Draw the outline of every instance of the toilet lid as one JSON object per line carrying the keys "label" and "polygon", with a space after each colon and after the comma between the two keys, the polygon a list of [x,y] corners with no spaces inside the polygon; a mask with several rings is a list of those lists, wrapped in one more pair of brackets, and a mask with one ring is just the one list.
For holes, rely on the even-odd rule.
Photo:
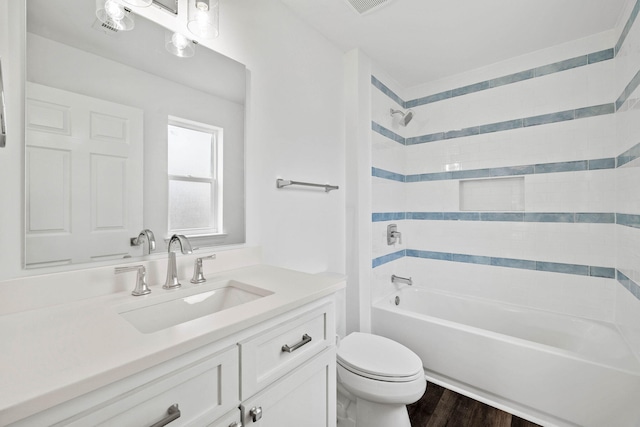
{"label": "toilet lid", "polygon": [[392,340],[377,335],[355,332],[340,340],[340,345],[337,351],[337,362],[345,368],[355,373],[366,377],[391,381],[408,381],[423,375],[422,361],[416,354],[406,347]]}

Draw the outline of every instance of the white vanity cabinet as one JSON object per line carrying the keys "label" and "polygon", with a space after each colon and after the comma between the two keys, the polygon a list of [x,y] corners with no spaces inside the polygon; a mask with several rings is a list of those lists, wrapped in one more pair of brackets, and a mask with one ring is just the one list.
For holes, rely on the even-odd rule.
{"label": "white vanity cabinet", "polygon": [[99,426],[136,427],[147,426],[236,427],[243,426],[314,427],[335,427],[336,384],[335,373],[335,305],[333,296],[328,296],[294,309],[173,358],[31,416],[11,425],[16,427],[33,426]]}
{"label": "white vanity cabinet", "polygon": [[336,402],[335,355],[335,318],[333,304],[326,303],[297,317],[282,323],[240,343],[242,416],[244,426],[267,427],[330,427],[336,425],[335,407]]}
{"label": "white vanity cabinet", "polygon": [[72,426],[76,427],[95,426],[133,427],[150,426],[171,420],[170,426],[207,426],[219,418],[229,416],[229,412],[234,410],[239,418],[237,408],[239,403],[238,350],[235,345],[208,355],[209,349],[202,349],[177,358],[90,393],[84,395],[18,422],[14,426]]}

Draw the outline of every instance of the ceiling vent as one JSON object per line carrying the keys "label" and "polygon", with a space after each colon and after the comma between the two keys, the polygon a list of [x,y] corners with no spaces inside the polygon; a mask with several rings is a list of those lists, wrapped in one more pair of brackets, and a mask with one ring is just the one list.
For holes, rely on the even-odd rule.
{"label": "ceiling vent", "polygon": [[95,19],[95,20],[92,26],[93,29],[104,33],[108,35],[112,35],[118,33],[119,31],[117,28],[107,23],[102,23],[99,19]]}
{"label": "ceiling vent", "polygon": [[390,2],[392,0],[346,0],[355,10],[357,12],[361,15],[376,10],[381,7]]}

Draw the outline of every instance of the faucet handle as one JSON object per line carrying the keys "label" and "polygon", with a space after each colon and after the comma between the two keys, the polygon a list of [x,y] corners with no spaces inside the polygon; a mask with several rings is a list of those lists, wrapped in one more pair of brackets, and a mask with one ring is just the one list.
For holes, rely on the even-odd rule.
{"label": "faucet handle", "polygon": [[194,263],[194,273],[190,283],[199,284],[207,281],[203,274],[202,261],[205,260],[209,260],[216,259],[216,255],[214,254],[209,256],[197,258]]}
{"label": "faucet handle", "polygon": [[132,293],[133,296],[138,296],[145,295],[151,293],[151,290],[148,288],[146,280],[146,268],[142,265],[134,265],[136,266],[115,267],[115,274],[125,273],[123,272],[137,271],[136,285]]}

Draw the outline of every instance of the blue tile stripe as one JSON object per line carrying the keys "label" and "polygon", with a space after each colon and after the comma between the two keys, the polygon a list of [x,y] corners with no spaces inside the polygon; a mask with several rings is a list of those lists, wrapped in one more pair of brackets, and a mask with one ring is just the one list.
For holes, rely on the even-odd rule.
{"label": "blue tile stripe", "polygon": [[620,50],[630,31],[640,11],[640,0],[638,0],[635,5],[617,42],[614,49],[615,51],[616,56]]}
{"label": "blue tile stripe", "polygon": [[620,167],[640,157],[640,142],[634,146],[618,156],[616,160],[617,167]]}
{"label": "blue tile stripe", "polygon": [[616,110],[619,110],[628,99],[631,94],[637,89],[640,84],[640,69],[638,71],[625,88],[622,93],[618,98],[615,103]]}
{"label": "blue tile stripe", "polygon": [[489,124],[449,131],[423,135],[407,138],[405,140],[405,145],[413,145],[437,141],[496,132],[567,121],[586,118],[615,113],[616,108],[614,103],[609,103],[576,109],[523,118],[515,119]]}
{"label": "blue tile stripe", "polygon": [[384,213],[372,213],[372,222],[379,222],[392,221],[405,220],[407,213],[405,212],[388,212]]}
{"label": "blue tile stripe", "polygon": [[404,108],[412,108],[448,99],[494,88],[556,73],[572,69],[613,59],[615,55],[614,47],[569,59],[568,59],[492,79],[453,89],[404,102]]}
{"label": "blue tile stripe", "polygon": [[616,222],[617,224],[633,228],[640,228],[640,215],[632,214],[628,214],[616,213]]}
{"label": "blue tile stripe", "polygon": [[401,250],[396,252],[378,257],[372,260],[372,268],[375,268],[379,266],[393,261],[402,258],[406,256],[406,252],[405,250]]}
{"label": "blue tile stripe", "polygon": [[372,130],[377,133],[383,136],[403,145],[407,144],[405,138],[386,128],[373,121],[372,122]]}
{"label": "blue tile stripe", "polygon": [[599,159],[551,163],[528,165],[470,170],[414,174],[404,176],[405,182],[419,182],[466,179],[487,178],[530,175],[552,173],[571,172],[597,170],[615,169],[615,158],[610,158],[606,159]]}
{"label": "blue tile stripe", "polygon": [[620,271],[616,269],[616,278],[618,282],[634,296],[640,301],[640,285],[632,280]]}
{"label": "blue tile stripe", "polygon": [[[475,212],[465,211],[463,212],[406,212],[372,213],[372,222],[378,222],[404,220],[441,221],[498,221],[521,222],[562,223],[584,223],[607,224],[616,224],[616,213],[593,213],[555,212],[551,213],[531,212]],[[640,214],[636,218],[628,222],[635,224],[640,228]]]}
{"label": "blue tile stripe", "polygon": [[616,279],[616,269],[608,267],[594,266],[519,259],[462,254],[433,251],[406,249],[406,250],[397,252],[373,259],[372,263],[374,268],[383,264],[405,257],[410,257],[455,262],[477,264],[500,267],[523,269],[538,271],[606,278]]}
{"label": "blue tile stripe", "polygon": [[394,92],[374,76],[372,74],[371,79],[372,85],[379,89],[383,93],[393,100],[401,107],[405,108],[405,101],[401,98]]}
{"label": "blue tile stripe", "polygon": [[372,176],[374,177],[401,182],[406,182],[406,179],[405,175],[400,174],[388,171],[378,168],[372,167]]}

